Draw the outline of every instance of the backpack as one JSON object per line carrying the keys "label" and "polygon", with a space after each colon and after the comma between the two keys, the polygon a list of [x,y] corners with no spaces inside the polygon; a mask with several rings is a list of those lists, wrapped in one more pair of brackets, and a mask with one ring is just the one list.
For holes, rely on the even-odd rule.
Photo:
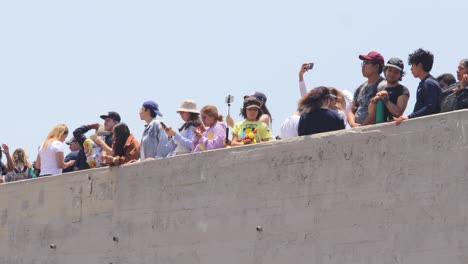
{"label": "backpack", "polygon": [[25,166],[22,168],[18,166],[16,166],[13,170],[13,171],[8,172],[5,176],[5,182],[10,182],[27,179],[35,178],[36,176],[32,168],[29,168]]}
{"label": "backpack", "polygon": [[455,108],[456,110],[468,108],[468,90],[466,89],[462,89],[457,92],[456,93],[456,99]]}
{"label": "backpack", "polygon": [[440,112],[447,112],[455,110],[457,93],[450,93],[450,94],[445,96],[445,98],[443,98],[440,104]]}

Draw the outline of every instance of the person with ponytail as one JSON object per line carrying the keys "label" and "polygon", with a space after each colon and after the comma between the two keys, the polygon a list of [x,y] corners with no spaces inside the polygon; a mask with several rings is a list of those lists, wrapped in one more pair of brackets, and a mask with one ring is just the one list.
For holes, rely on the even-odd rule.
{"label": "person with ponytail", "polygon": [[299,122],[298,129],[298,135],[300,136],[332,131],[343,129],[345,128],[344,121],[337,111],[328,108],[329,102],[331,97],[335,97],[335,95],[331,94],[330,89],[324,86],[320,86],[312,90],[299,101],[299,108],[303,109]]}
{"label": "person with ponytail", "polygon": [[14,167],[13,171],[9,172],[5,175],[4,180],[6,182],[11,182],[19,180],[34,178],[36,178],[36,176],[34,172],[34,170],[30,164],[27,159],[27,155],[24,149],[20,148],[18,148],[13,152],[12,159],[14,166]]}
{"label": "person with ponytail", "polygon": [[193,138],[192,145],[192,152],[200,152],[202,151],[223,148],[225,144],[226,134],[226,125],[223,121],[223,116],[218,114],[218,109],[213,105],[207,105],[202,108],[200,112],[203,124],[198,127],[194,132],[195,134]]}

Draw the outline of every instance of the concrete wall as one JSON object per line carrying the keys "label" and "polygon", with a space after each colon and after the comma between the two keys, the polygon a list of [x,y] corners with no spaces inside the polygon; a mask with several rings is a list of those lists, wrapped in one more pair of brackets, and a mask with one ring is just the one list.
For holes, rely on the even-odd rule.
{"label": "concrete wall", "polygon": [[95,263],[112,264],[135,263],[224,263],[315,263],[320,264],[387,263],[468,263],[468,111],[461,111],[404,122],[400,127],[389,124],[293,139],[259,145],[189,155],[113,168],[106,168],[34,180],[0,185],[0,263],[72,264]]}

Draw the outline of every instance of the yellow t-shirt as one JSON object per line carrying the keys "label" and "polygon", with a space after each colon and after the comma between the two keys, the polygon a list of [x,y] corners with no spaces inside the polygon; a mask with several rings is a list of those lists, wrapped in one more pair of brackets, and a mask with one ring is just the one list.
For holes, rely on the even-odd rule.
{"label": "yellow t-shirt", "polygon": [[245,120],[235,124],[232,131],[232,134],[237,136],[239,138],[237,139],[242,139],[249,135],[249,133],[253,133],[254,139],[255,137],[256,142],[260,142],[264,140],[269,140],[271,136],[270,133],[268,126],[264,123],[259,121],[249,121]]}

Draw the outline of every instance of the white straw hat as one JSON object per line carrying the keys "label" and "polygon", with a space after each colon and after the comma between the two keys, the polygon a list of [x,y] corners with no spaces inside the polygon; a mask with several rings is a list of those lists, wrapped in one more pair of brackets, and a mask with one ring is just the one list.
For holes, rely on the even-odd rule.
{"label": "white straw hat", "polygon": [[180,107],[177,111],[177,113],[182,112],[186,112],[195,113],[199,114],[200,113],[197,109],[196,101],[188,99],[182,102]]}

